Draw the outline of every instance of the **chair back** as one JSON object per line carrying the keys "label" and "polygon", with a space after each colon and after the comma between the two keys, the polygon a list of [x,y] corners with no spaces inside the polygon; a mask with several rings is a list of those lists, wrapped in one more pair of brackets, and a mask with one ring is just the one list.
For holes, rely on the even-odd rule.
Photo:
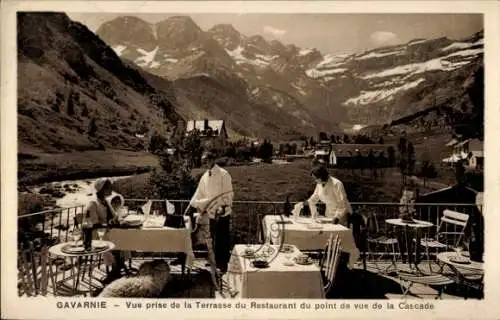
{"label": "chair back", "polygon": [[321,268],[323,272],[324,284],[324,292],[327,293],[331,288],[334,283],[336,273],[340,259],[341,251],[341,240],[337,234],[334,238],[333,233],[330,236],[325,249],[323,261],[321,265]]}
{"label": "chair back", "polygon": [[[458,245],[462,239],[464,235],[466,226],[470,215],[462,213],[446,209],[443,212],[438,229],[438,241],[441,241],[444,236],[446,240],[448,236],[453,236],[454,241],[452,241],[454,246]],[[454,231],[449,231],[449,226],[453,226],[452,229]]]}
{"label": "chair back", "polygon": [[[19,277],[18,292],[19,296],[36,296],[40,294],[44,296],[47,295],[47,292],[49,277],[53,280],[51,266],[49,262],[49,254],[47,245],[42,245],[38,252],[32,241],[26,245],[21,246],[18,256],[18,273]],[[53,287],[56,284],[52,283]]]}
{"label": "chair back", "polygon": [[367,236],[368,238],[373,237],[379,234],[380,231],[377,219],[375,214],[373,213],[375,212],[369,212],[367,215],[366,222]]}

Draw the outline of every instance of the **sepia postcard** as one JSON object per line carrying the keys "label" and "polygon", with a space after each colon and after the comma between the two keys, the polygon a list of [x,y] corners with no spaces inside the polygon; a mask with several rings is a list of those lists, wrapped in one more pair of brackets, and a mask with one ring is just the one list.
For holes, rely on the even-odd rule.
{"label": "sepia postcard", "polygon": [[500,16],[496,1],[19,1],[3,1],[1,45],[2,213],[1,310],[4,319],[127,319],[147,317],[195,319],[281,319],[382,318],[499,319],[500,246],[495,237],[500,226],[498,149],[495,140],[499,130],[498,64]]}

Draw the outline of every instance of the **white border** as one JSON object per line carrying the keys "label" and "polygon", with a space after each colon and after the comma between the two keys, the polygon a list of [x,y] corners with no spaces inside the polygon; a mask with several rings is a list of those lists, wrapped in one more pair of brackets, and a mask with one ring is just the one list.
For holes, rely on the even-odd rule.
{"label": "white border", "polygon": [[[22,318],[39,319],[62,318],[90,319],[111,318],[127,319],[153,315],[162,317],[215,319],[230,318],[313,318],[354,318],[367,317],[374,318],[403,317],[462,318],[494,319],[500,317],[500,299],[498,293],[500,284],[499,269],[500,242],[497,238],[500,215],[496,198],[499,194],[500,176],[498,161],[498,148],[493,138],[500,132],[498,87],[500,79],[497,62],[499,56],[499,7],[497,1],[308,1],[293,2],[287,1],[220,1],[216,2],[202,1],[175,1],[170,2],[146,1],[7,1],[2,2],[1,36],[1,131],[1,170],[2,254],[1,258],[2,318]],[[16,90],[16,11],[112,12],[147,13],[169,12],[176,13],[358,13],[484,13],[485,34],[486,106],[485,125],[486,129],[485,150],[487,155],[485,177],[485,218],[486,248],[485,301],[444,301],[424,300],[435,304],[434,311],[409,312],[397,309],[399,301],[389,300],[349,300],[351,311],[331,310],[322,312],[253,310],[245,312],[206,310],[159,310],[151,311],[127,309],[120,303],[123,307],[118,309],[110,308],[103,310],[58,310],[54,302],[66,300],[59,298],[18,299],[16,285],[17,278],[15,245],[16,240],[17,200]],[[369,311],[352,311],[355,302],[371,304],[375,302],[385,303],[392,301],[396,306],[395,310]],[[161,300],[165,302],[178,301],[182,304],[184,300]],[[107,300],[109,305],[118,300]],[[339,304],[343,301],[331,301]]]}

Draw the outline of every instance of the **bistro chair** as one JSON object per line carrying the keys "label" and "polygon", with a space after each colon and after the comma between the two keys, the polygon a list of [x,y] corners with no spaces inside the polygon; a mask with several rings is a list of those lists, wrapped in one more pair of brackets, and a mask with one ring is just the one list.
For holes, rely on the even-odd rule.
{"label": "bistro chair", "polygon": [[[436,234],[434,238],[422,238],[419,245],[424,246],[430,271],[432,272],[430,254],[430,250],[434,249],[436,255],[441,250],[453,249],[457,247],[463,239],[466,227],[469,217],[469,215],[446,209],[443,212]],[[451,235],[452,238],[451,245],[449,240]],[[448,231],[450,227],[453,231]]]}
{"label": "bistro chair", "polygon": [[55,296],[56,294],[56,285],[52,265],[50,262],[48,248],[46,245],[42,245],[39,249],[34,246],[33,242],[31,242],[26,245],[22,245],[18,257],[18,292],[19,296],[25,295],[29,297],[39,295],[46,296],[48,292],[48,285],[50,279],[53,290]]}
{"label": "bistro chair", "polygon": [[331,233],[324,252],[322,261],[320,263],[320,267],[323,278],[324,287],[323,288],[325,296],[329,293],[333,286],[335,282],[335,277],[338,267],[342,250],[341,241],[338,235],[334,237]]}
{"label": "bistro chair", "polygon": [[[410,273],[398,271],[398,277],[401,282],[401,286],[403,293],[403,299],[410,291],[411,287],[415,284],[420,284],[428,286],[438,286],[438,293],[435,299],[441,299],[443,291],[449,285],[457,282],[456,277],[450,274],[439,273],[437,274],[429,275]],[[404,283],[407,283],[407,285],[403,286]]]}
{"label": "bistro chair", "polygon": [[392,265],[397,271],[396,262],[396,246],[398,242],[397,238],[393,237],[388,237],[384,232],[380,230],[376,216],[373,212],[370,212],[367,217],[367,223],[366,221],[367,229],[367,248],[369,260],[374,252],[373,248],[374,249],[383,246],[384,250],[381,255],[377,258],[373,259],[377,270],[380,272],[381,270],[378,264],[378,261],[382,260],[383,257],[387,255],[391,256],[391,264],[385,268],[384,272],[387,273],[389,269]]}

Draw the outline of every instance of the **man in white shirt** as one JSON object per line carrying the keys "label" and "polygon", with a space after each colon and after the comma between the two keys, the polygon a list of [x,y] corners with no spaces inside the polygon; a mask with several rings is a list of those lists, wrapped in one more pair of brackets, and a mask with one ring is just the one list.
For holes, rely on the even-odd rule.
{"label": "man in white shirt", "polygon": [[343,185],[341,181],[329,175],[327,170],[323,165],[312,169],[312,175],[316,182],[317,183],[314,192],[308,200],[309,205],[312,217],[318,216],[316,204],[320,201],[326,205],[325,216],[328,217],[333,217],[333,222],[336,224],[340,224],[347,227],[349,214],[352,210],[350,205]]}
{"label": "man in white shirt", "polygon": [[227,266],[230,256],[230,222],[231,208],[234,195],[232,185],[232,179],[230,175],[226,170],[215,164],[215,153],[208,152],[203,155],[203,159],[206,164],[208,169],[203,175],[200,180],[196,191],[190,202],[190,206],[196,208],[199,214],[208,216],[210,220],[210,235],[213,240],[215,257],[217,268],[224,272],[227,270]]}

